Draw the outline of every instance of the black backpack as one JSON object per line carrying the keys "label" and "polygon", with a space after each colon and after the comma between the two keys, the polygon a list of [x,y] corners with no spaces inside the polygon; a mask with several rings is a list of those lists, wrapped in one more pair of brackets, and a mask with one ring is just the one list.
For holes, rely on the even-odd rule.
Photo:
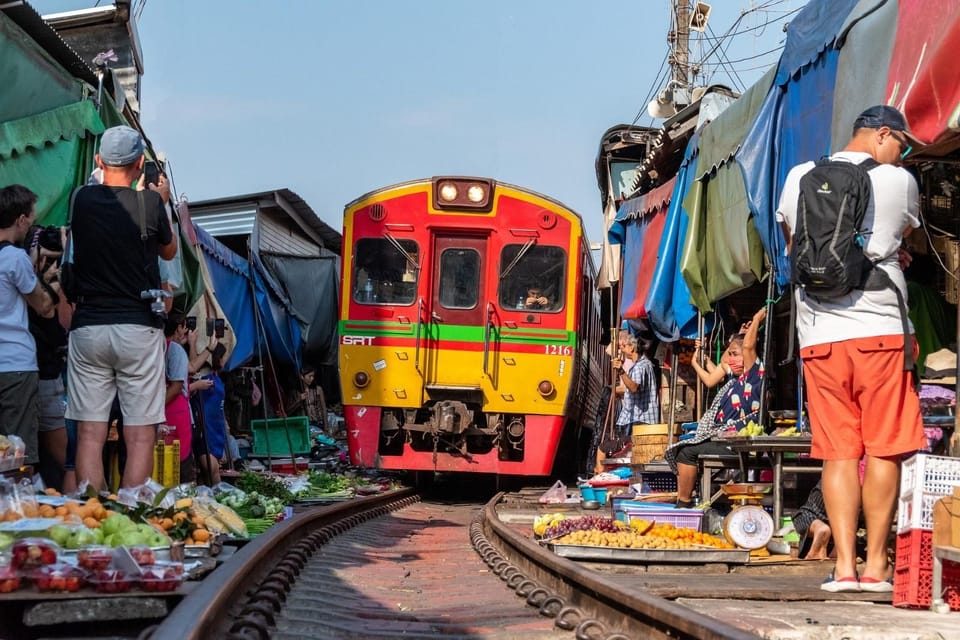
{"label": "black backpack", "polygon": [[[822,158],[800,179],[796,224],[790,252],[791,266],[791,283],[804,289],[805,293],[820,299],[830,299],[844,296],[855,290],[892,288],[896,293],[900,310],[904,336],[905,370],[914,370],[914,363],[906,302],[900,290],[884,270],[875,268],[876,264],[863,253],[866,237],[872,231],[862,228],[872,196],[872,185],[868,172],[880,164],[871,157],[859,163]],[[792,303],[789,359],[793,355],[795,324],[795,310]]]}
{"label": "black backpack", "polygon": [[863,253],[864,237],[863,222],[870,202],[872,189],[868,171],[880,164],[871,158],[860,164],[823,158],[800,181],[796,223],[791,252],[791,279],[794,284],[802,286],[809,295],[827,299],[843,296],[855,289],[863,289],[874,263]]}

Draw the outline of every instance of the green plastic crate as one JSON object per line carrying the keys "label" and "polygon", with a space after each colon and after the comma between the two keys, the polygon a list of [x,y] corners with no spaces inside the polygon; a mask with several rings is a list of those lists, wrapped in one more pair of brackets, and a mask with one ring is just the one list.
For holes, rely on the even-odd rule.
{"label": "green plastic crate", "polygon": [[[292,454],[309,454],[312,446],[308,418],[304,416],[264,420],[251,420],[251,429],[253,437],[253,447],[251,455],[256,456],[289,456],[291,452],[291,443],[293,448]],[[284,428],[289,434],[289,443]]]}

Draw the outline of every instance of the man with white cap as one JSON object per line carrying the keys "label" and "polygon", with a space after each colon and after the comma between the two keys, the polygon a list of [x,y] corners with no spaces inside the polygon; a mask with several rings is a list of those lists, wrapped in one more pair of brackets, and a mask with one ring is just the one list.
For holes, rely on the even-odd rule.
{"label": "man with white cap", "polygon": [[151,476],[156,425],[164,421],[164,350],[163,317],[152,310],[150,299],[144,299],[143,292],[160,289],[158,258],[172,259],[177,251],[164,203],[170,196],[165,177],[147,191],[131,188],[143,179],[144,143],[140,134],[128,126],[116,126],[104,131],[96,161],[103,174],[102,184],[84,186],[76,193],[71,214],[76,306],[71,328],[68,359],[68,407],[65,417],[79,421],[76,466],[78,483],[87,480],[97,489],[104,488],[102,457],[111,405],[118,395],[124,419],[123,435],[128,454],[121,485],[136,486]]}

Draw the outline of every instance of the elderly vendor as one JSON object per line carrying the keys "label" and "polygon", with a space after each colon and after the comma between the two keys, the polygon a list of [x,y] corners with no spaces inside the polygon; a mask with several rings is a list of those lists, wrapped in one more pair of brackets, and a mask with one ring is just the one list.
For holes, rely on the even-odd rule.
{"label": "elderly vendor", "polygon": [[693,507],[692,494],[697,478],[698,460],[701,455],[731,455],[731,450],[717,437],[724,432],[739,430],[758,417],[761,384],[764,373],[763,366],[757,356],[757,335],[767,311],[763,308],[756,313],[743,334],[737,334],[731,340],[721,359],[722,368],[729,372],[727,381],[717,394],[710,407],[699,420],[694,438],[674,444],[665,451],[665,459],[678,477],[677,505],[681,507]]}

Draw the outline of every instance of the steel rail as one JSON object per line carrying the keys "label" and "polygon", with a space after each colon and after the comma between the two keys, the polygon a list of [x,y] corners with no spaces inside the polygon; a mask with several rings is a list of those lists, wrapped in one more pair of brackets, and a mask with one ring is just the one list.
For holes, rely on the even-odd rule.
{"label": "steel rail", "polygon": [[[558,628],[574,631],[576,638],[614,640],[628,639],[753,640],[759,637],[663,598],[642,592],[629,592],[597,572],[549,552],[499,519],[496,508],[505,494],[499,493],[483,507],[469,530],[474,547],[495,574],[543,615],[553,617]],[[154,640],[205,640],[212,637],[267,638],[289,590],[310,555],[327,540],[369,519],[407,505],[419,499],[414,489],[404,489],[304,512],[268,530],[242,548],[187,595],[164,621],[143,635]]]}
{"label": "steel rail", "polygon": [[[483,533],[528,579],[559,595],[551,596],[564,601],[563,609],[572,610],[575,623],[579,621],[581,627],[604,625],[608,629],[602,632],[606,637],[618,637],[706,640],[756,640],[758,636],[663,598],[642,592],[628,592],[620,585],[604,578],[602,574],[586,568],[568,559],[557,556],[516,531],[499,519],[496,512],[496,506],[504,496],[501,492],[485,505],[482,520]],[[558,622],[564,616],[557,614]],[[607,630],[614,635],[606,636]]]}
{"label": "steel rail", "polygon": [[153,640],[205,640],[222,637],[232,612],[239,608],[251,588],[269,574],[292,547],[304,541],[318,529],[372,513],[384,513],[397,503],[408,502],[417,496],[416,490],[407,488],[369,497],[359,498],[320,509],[316,509],[301,513],[272,527],[238,550],[236,554],[205,578],[148,636]]}

